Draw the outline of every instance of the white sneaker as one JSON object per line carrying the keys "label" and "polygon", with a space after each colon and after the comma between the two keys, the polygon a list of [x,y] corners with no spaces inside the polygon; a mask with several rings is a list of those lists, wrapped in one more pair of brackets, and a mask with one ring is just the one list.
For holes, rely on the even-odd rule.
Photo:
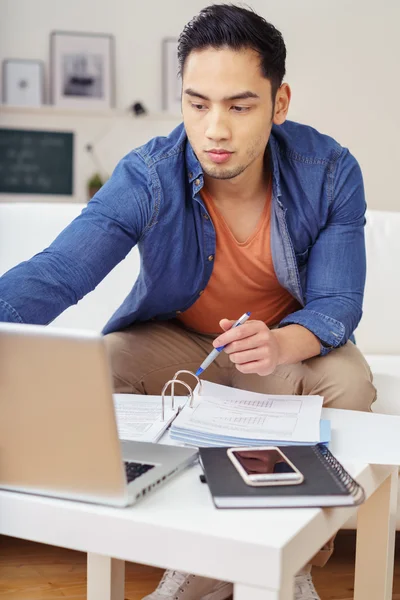
{"label": "white sneaker", "polygon": [[214,587],[210,593],[202,597],[200,600],[226,600],[233,597],[233,584],[228,582],[221,581],[217,581],[216,585]]}
{"label": "white sneaker", "polygon": [[233,594],[233,584],[178,571],[166,570],[157,588],[154,592],[141,600],[225,600]]}
{"label": "white sneaker", "polygon": [[294,600],[321,600],[315,589],[310,572],[307,573],[301,573],[295,576],[295,593]]}

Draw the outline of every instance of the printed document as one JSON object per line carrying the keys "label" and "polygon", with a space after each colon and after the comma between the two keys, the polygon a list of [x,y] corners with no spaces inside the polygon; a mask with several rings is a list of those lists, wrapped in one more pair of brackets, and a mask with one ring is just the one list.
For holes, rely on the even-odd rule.
{"label": "printed document", "polygon": [[[159,439],[175,417],[179,409],[172,410],[170,404],[170,398],[165,398],[165,421],[161,420],[162,411],[161,396],[145,396],[130,394],[113,394],[114,402],[119,438],[123,440],[128,440],[150,442],[155,442]],[[181,400],[185,398],[180,397],[175,400]]]}
{"label": "printed document", "polygon": [[196,387],[193,408],[187,404],[173,422],[173,430],[190,433],[201,433],[220,438],[234,438],[302,442],[320,442],[320,423],[323,400],[322,396],[280,395],[270,395],[244,391],[203,381],[202,388]]}

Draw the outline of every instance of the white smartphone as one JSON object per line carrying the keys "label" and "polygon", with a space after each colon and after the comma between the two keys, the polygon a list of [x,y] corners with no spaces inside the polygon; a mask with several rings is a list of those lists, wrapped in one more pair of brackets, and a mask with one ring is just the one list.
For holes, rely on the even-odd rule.
{"label": "white smartphone", "polygon": [[228,456],[239,473],[247,485],[254,486],[287,485],[293,485],[302,483],[305,480],[303,475],[278,447],[269,446],[265,447],[249,447],[229,448],[227,451]]}

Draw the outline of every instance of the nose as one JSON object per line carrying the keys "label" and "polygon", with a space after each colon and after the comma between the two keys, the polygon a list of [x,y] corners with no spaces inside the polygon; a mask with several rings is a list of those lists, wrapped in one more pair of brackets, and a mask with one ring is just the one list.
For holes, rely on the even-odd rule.
{"label": "nose", "polygon": [[216,108],[209,110],[207,117],[205,134],[207,138],[214,141],[218,141],[225,140],[229,139],[231,134],[229,125],[228,120],[228,116],[222,109]]}

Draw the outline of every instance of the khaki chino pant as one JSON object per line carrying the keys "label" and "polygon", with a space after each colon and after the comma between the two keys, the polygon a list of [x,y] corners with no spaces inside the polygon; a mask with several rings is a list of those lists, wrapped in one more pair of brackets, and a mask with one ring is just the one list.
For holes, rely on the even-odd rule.
{"label": "khaki chino pant", "polygon": [[[352,342],[348,341],[344,346],[333,350],[326,356],[317,356],[296,364],[278,366],[272,375],[243,374],[239,372],[224,351],[207,369],[201,377],[212,382],[245,390],[269,394],[286,394],[319,395],[324,396],[324,407],[366,411],[370,411],[376,395],[369,366],[362,354]],[[196,372],[201,363],[213,348],[212,342],[216,335],[200,334],[185,328],[177,320],[162,322],[151,321],[134,325],[122,331],[104,336],[111,363],[115,393],[160,395],[163,386],[180,369]],[[333,552],[333,540],[330,540],[312,560],[310,564],[323,567]],[[193,378],[183,374],[178,377],[193,387]],[[184,395],[187,391],[181,386],[175,386],[176,393]]]}

